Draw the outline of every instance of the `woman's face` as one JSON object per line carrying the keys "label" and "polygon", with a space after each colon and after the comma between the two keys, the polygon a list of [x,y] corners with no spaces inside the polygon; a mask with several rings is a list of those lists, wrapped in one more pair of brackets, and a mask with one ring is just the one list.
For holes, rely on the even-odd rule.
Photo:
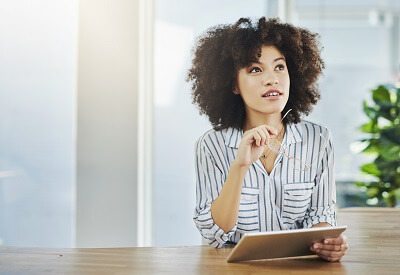
{"label": "woman's face", "polygon": [[285,57],[273,46],[262,46],[261,56],[258,62],[250,64],[250,66],[239,70],[237,78],[237,84],[234,94],[240,94],[245,104],[246,111],[246,115],[272,114],[282,112],[288,100],[289,95],[290,79],[286,64]]}

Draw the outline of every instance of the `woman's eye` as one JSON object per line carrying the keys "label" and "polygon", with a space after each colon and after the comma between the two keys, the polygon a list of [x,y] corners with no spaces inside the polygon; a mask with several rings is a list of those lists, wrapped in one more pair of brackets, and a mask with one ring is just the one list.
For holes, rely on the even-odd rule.
{"label": "woman's eye", "polygon": [[285,66],[281,64],[279,65],[277,65],[276,68],[278,71],[281,71],[285,69]]}
{"label": "woman's eye", "polygon": [[250,69],[250,73],[256,73],[261,72],[261,69],[258,67],[254,67]]}

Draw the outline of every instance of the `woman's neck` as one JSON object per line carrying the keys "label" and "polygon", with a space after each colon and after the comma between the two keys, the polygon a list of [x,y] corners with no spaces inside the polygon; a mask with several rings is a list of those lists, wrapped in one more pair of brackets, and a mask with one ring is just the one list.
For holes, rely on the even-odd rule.
{"label": "woman's neck", "polygon": [[278,131],[282,126],[280,125],[284,123],[280,121],[282,118],[281,113],[276,113],[274,114],[267,115],[263,114],[258,116],[247,116],[243,129],[243,133],[244,132],[258,126],[265,124],[275,128],[276,127]]}

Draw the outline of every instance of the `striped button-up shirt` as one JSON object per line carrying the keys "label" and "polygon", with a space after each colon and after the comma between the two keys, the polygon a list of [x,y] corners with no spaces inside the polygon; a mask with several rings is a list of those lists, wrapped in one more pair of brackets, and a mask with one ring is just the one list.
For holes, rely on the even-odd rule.
{"label": "striped button-up shirt", "polygon": [[[277,156],[272,172],[268,174],[259,159],[250,166],[244,179],[240,200],[238,220],[236,224],[229,232],[225,232],[215,223],[211,214],[211,204],[219,195],[228,175],[231,164],[234,160],[244,131],[233,128],[229,128],[219,131],[211,130],[205,133],[196,143],[196,205],[194,217],[194,221],[204,239],[211,245],[215,247],[220,247],[228,241],[237,243],[244,233],[251,232],[284,230],[302,228],[308,228],[322,221],[336,226],[336,219],[335,208],[336,196],[334,172],[334,158],[332,141],[329,129],[307,121],[303,121],[297,124],[287,124],[282,144],[285,149]],[[308,169],[294,169],[295,157],[305,164]]]}

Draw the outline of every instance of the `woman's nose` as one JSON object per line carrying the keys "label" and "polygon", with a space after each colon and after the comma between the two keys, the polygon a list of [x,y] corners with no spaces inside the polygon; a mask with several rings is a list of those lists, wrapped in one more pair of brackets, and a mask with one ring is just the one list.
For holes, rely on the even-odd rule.
{"label": "woman's nose", "polygon": [[278,79],[275,75],[271,74],[267,74],[269,75],[264,76],[263,81],[263,85],[266,86],[270,86],[277,85],[279,83]]}

